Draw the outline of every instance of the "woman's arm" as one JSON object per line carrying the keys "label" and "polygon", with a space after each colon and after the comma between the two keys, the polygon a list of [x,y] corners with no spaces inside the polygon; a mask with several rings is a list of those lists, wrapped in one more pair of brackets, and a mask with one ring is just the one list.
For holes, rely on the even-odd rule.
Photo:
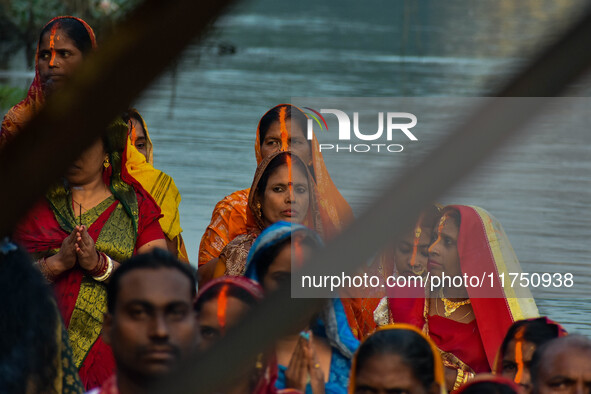
{"label": "woman's arm", "polygon": [[146,253],[156,248],[165,249],[163,250],[168,250],[167,245],[167,244],[164,238],[160,238],[162,239],[156,239],[152,241],[146,243],[141,246],[137,249],[137,253],[140,254]]}

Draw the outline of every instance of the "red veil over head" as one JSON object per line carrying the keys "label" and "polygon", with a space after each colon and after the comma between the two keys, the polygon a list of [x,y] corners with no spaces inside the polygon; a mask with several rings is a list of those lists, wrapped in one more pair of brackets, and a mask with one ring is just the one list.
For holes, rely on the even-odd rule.
{"label": "red veil over head", "polygon": [[[45,100],[41,83],[38,66],[39,54],[39,41],[36,48],[35,64],[35,76],[29,88],[26,98],[11,108],[5,116],[0,129],[0,147],[1,147],[23,129],[25,125],[37,111],[39,111]],[[88,33],[92,46],[93,50],[97,48],[95,33],[91,27],[83,20],[79,18],[71,16],[59,16],[50,20],[45,27],[55,21],[62,19],[74,19],[80,22],[85,28]]]}

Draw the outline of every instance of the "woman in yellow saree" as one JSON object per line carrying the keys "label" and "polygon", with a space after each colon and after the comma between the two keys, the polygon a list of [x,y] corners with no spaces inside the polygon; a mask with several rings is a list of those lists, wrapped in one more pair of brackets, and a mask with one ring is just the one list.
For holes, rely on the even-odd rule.
{"label": "woman in yellow saree", "polygon": [[181,233],[179,205],[181,201],[181,196],[172,177],[154,167],[153,146],[145,121],[139,112],[135,108],[131,108],[124,114],[123,119],[129,125],[129,139],[126,151],[126,162],[127,170],[131,176],[139,182],[154,199],[160,208],[163,216],[158,220],[165,234],[168,248],[180,261],[189,262],[187,253]]}

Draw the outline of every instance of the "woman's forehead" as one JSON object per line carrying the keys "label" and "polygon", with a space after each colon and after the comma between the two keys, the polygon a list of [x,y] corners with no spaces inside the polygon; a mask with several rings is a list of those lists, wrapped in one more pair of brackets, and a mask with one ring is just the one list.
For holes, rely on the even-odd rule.
{"label": "woman's forehead", "polygon": [[[303,183],[307,182],[307,176],[304,170],[297,165],[293,165],[289,166],[286,162],[277,167],[270,173],[269,178],[275,181],[290,183]],[[291,166],[291,171],[289,170]]]}
{"label": "woman's forehead", "polygon": [[41,38],[40,46],[50,46],[52,41],[55,48],[74,46],[75,48],[75,43],[70,37],[65,30],[60,28],[58,24],[55,29],[53,28],[43,34]]}

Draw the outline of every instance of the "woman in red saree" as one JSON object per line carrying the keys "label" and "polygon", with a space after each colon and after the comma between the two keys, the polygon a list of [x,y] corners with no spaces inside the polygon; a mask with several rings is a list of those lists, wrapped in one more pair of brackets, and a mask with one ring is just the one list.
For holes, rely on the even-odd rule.
{"label": "woman in red saree", "polygon": [[48,22],[41,32],[37,48],[35,60],[35,76],[25,99],[10,109],[4,118],[0,130],[0,149],[26,126],[25,125],[31,118],[43,105],[47,97],[52,94],[63,85],[90,51],[96,49],[96,41],[94,33],[91,27],[81,19],[70,16],[59,16]]}
{"label": "woman in red saree", "polygon": [[166,249],[163,232],[158,222],[160,210],[148,193],[127,173],[125,165],[125,149],[127,138],[127,125],[121,120],[110,125],[104,137],[83,153],[67,172],[64,183],[55,185],[18,226],[13,239],[26,248],[37,260],[38,267],[53,286],[60,312],[67,328],[73,352],[73,359],[86,390],[98,386],[114,372],[114,360],[110,349],[100,338],[103,316],[106,309],[106,292],[104,283],[120,263],[137,253],[147,252],[155,247]]}
{"label": "woman in red saree", "polygon": [[427,298],[416,301],[424,304],[422,319],[417,317],[424,332],[429,335],[440,349],[446,370],[448,389],[455,391],[475,373],[490,372],[493,367],[496,354],[508,329],[514,321],[538,316],[538,310],[528,288],[516,289],[506,282],[502,284],[498,275],[521,272],[520,265],[500,223],[484,209],[472,206],[453,205],[444,208],[441,219],[434,233],[434,240],[429,249],[428,269],[432,282],[434,276],[476,276],[481,279],[483,273],[490,282],[482,287],[464,286],[457,287],[441,286],[427,289]]}

